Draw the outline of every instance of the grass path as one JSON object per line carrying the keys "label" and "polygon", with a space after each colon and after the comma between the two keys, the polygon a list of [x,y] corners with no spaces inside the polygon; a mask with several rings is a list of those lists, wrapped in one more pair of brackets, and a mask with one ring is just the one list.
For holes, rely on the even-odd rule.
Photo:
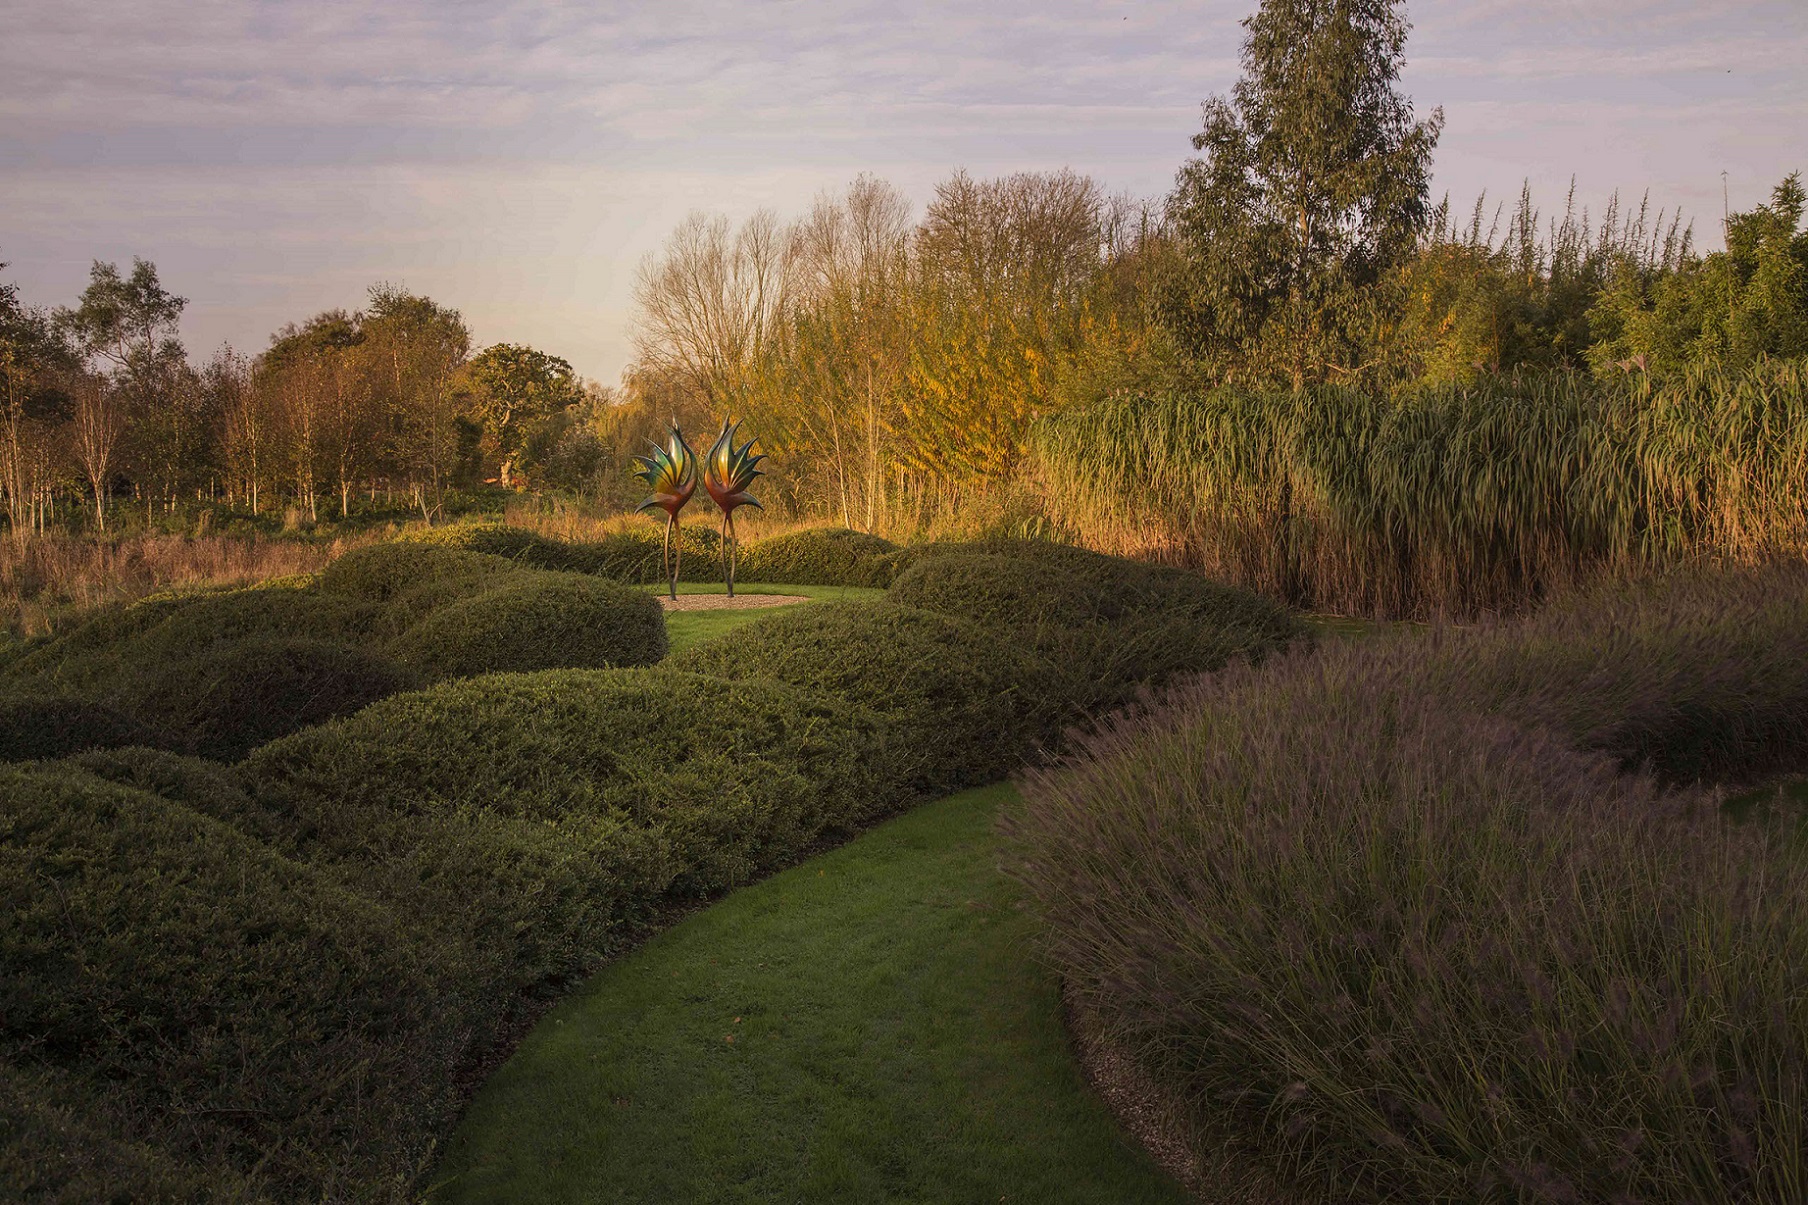
{"label": "grass path", "polygon": [[[671,653],[676,653],[725,633],[771,610],[761,609],[678,612],[667,613],[666,624]],[[802,586],[751,582],[737,583],[737,594],[777,594],[800,595],[819,601],[831,601],[876,598],[886,593],[882,589],[845,586]],[[681,583],[677,587],[678,594],[722,594],[726,588],[722,583]],[[661,584],[644,587],[651,592],[663,593],[667,587]]]}
{"label": "grass path", "polygon": [[553,1011],[478,1095],[431,1180],[433,1202],[873,1202],[1180,1205],[1186,1197],[1125,1137],[1084,1083],[1067,1046],[1054,977],[1033,958],[1034,923],[1018,890],[998,872],[993,817],[1010,788],[993,787],[928,804],[826,855],[725,898],[608,967]]}

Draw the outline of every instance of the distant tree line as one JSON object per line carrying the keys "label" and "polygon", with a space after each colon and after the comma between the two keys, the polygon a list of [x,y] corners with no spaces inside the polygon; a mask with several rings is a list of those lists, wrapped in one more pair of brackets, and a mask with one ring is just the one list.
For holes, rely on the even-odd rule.
{"label": "distant tree line", "polygon": [[0,379],[5,408],[0,417],[0,488],[11,530],[21,536],[84,512],[95,529],[106,530],[110,512],[129,500],[153,516],[201,498],[257,515],[294,506],[310,520],[351,515],[359,504],[409,507],[430,518],[442,509],[447,490],[474,485],[493,467],[504,488],[518,483],[525,455],[554,479],[583,484],[595,471],[601,443],[570,438],[575,412],[607,405],[611,394],[580,381],[564,359],[527,347],[499,344],[472,354],[470,331],[457,311],[392,285],[375,286],[361,311],[332,310],[283,327],[256,357],[223,348],[202,364],[191,364],[177,332],[186,300],[164,288],[153,265],[139,259],[128,273],[98,261],[76,305],[51,311],[24,306],[13,285],[0,286]]}

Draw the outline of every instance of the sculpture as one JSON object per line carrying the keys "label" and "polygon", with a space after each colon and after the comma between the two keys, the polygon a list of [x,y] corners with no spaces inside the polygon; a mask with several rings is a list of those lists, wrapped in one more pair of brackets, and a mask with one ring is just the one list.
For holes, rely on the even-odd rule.
{"label": "sculpture", "polygon": [[721,432],[706,457],[703,474],[704,487],[723,513],[722,548],[723,563],[728,597],[733,598],[735,561],[738,547],[734,526],[734,510],[743,505],[750,505],[763,509],[762,505],[747,492],[754,479],[763,473],[756,467],[765,455],[748,455],[756,441],[751,439],[737,449],[733,440],[740,424],[725,419]]}
{"label": "sculpture", "polygon": [[665,510],[667,517],[662,555],[662,569],[667,575],[669,595],[674,601],[681,560],[681,529],[676,544],[673,538],[679,512],[691,498],[697,483],[696,455],[686,442],[679,427],[675,423],[670,426],[670,447],[662,449],[654,443],[652,456],[634,457],[644,467],[636,474],[653,492],[636,509],[642,511],[657,508]]}

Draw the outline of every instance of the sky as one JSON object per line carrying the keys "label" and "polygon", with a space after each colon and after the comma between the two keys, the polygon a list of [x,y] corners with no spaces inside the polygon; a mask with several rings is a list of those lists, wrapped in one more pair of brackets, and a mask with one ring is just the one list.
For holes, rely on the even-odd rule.
{"label": "sky", "polygon": [[[865,171],[896,183],[920,208],[955,168],[980,176],[1071,167],[1114,191],[1159,198],[1191,151],[1203,101],[1235,84],[1243,18],[1256,0],[1048,1],[524,3],[502,0],[9,0],[0,45],[0,261],[28,304],[72,304],[95,261],[152,260],[166,286],[189,299],[182,335],[197,358],[226,342],[255,353],[279,325],[333,307],[357,308],[374,282],[394,282],[462,310],[478,345],[521,341],[565,357],[587,378],[613,383],[629,360],[634,270],[690,210],[795,215]],[[1526,181],[1547,210],[1570,190],[1595,213],[1613,191],[1691,216],[1699,245],[1718,246],[1724,190],[1734,212],[1761,202],[1787,172],[1808,168],[1808,10],[1806,0],[1415,0],[1403,87],[1421,115],[1440,105],[1447,119],[1435,162],[1434,191],[1466,212],[1479,194],[1510,200]]]}

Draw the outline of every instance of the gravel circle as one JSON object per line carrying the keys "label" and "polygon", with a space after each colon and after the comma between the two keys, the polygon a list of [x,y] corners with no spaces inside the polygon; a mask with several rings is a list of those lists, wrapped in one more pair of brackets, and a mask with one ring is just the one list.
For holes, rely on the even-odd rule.
{"label": "gravel circle", "polygon": [[668,611],[686,611],[774,607],[809,601],[808,596],[797,596],[758,594],[735,595],[693,594],[680,595],[675,599],[663,594],[658,596],[661,606]]}

